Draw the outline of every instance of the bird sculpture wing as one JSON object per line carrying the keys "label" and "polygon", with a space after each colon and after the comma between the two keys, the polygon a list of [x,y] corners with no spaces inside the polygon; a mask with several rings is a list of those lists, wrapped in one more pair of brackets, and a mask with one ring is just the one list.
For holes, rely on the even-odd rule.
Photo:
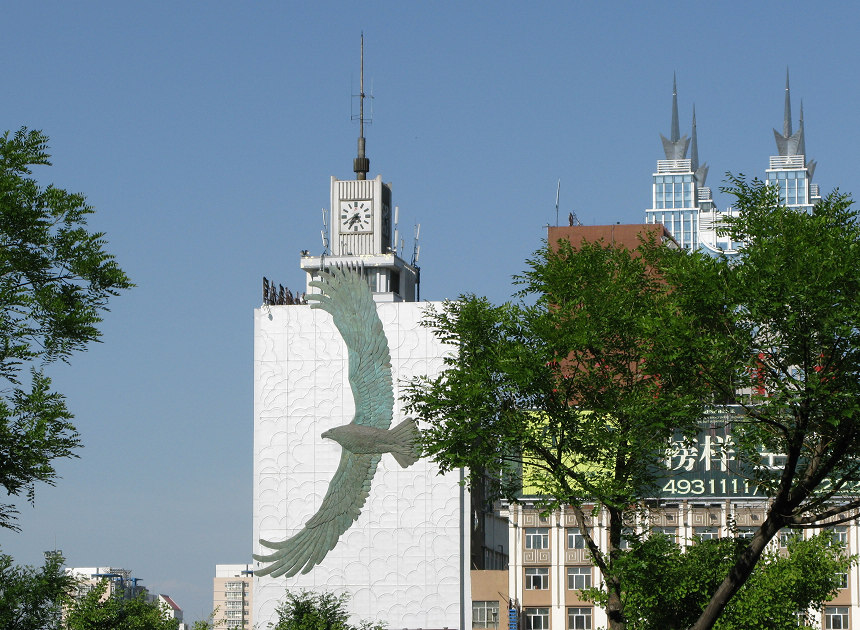
{"label": "bird sculpture wing", "polygon": [[[322,292],[308,295],[307,299],[317,301],[310,307],[324,310],[332,315],[334,323],[346,343],[348,355],[348,376],[356,408],[353,423],[388,429],[392,420],[393,396],[390,357],[387,341],[366,278],[355,269],[334,268],[321,272],[321,280],[310,282]],[[256,560],[271,564],[255,571],[255,575],[288,576],[309,572],[337,543],[340,537],[358,517],[367,497],[381,454],[355,454],[343,448],[340,462],[319,509],[300,532],[285,541],[279,542],[260,541],[261,545],[275,551],[267,555],[253,555]]]}

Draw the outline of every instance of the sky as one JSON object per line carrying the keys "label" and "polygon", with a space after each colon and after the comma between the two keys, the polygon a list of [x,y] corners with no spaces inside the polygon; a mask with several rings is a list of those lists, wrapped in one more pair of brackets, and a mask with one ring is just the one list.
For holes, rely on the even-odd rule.
{"label": "sky", "polygon": [[252,544],[253,310],[261,305],[262,275],[301,292],[300,250],[321,253],[322,211],[329,203],[329,177],[350,178],[356,152],[360,35],[365,37],[365,92],[372,92],[372,122],[365,131],[371,174],[392,183],[406,259],[412,259],[414,226],[420,227],[421,300],[437,300],[475,292],[499,303],[511,297],[512,281],[556,219],[556,190],[562,224],[572,210],[583,224],[641,223],[651,200],[651,177],[662,154],[659,134],[670,134],[672,75],[676,73],[682,133],[690,133],[692,106],[696,107],[700,161],[710,164],[709,183],[721,208],[732,202],[720,189],[727,171],[761,177],[776,149],[771,128],[782,129],[785,71],[790,68],[794,127],[803,101],[808,155],[819,163],[814,178],[823,190],[858,191],[859,9],[850,2],[418,2],[211,2],[5,2],[1,43],[0,129],[37,128],[49,135],[54,166],[37,169],[38,180],[84,194],[95,209],[89,227],[106,233],[110,251],[138,286],[112,301],[101,342],[49,372],[66,395],[84,444],[77,459],[60,461],[57,487],[37,486],[34,506],[22,504],[21,533],[0,530],[0,548],[21,563],[40,564],[44,550],[62,549],[69,565],[130,568],[151,591],[170,594],[192,621],[209,614],[215,564],[250,562]]}

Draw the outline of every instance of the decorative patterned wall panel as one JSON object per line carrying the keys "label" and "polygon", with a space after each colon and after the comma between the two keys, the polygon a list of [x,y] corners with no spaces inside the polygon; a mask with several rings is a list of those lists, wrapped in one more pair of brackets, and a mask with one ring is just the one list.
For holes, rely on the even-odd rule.
{"label": "decorative patterned wall panel", "polygon": [[[288,578],[257,577],[255,584],[255,621],[264,628],[287,587],[350,593],[352,615],[384,622],[391,628],[455,628],[460,626],[460,581],[463,568],[469,595],[467,558],[461,558],[461,490],[457,473],[441,476],[434,465],[423,460],[402,469],[389,454],[382,457],[361,514],[324,559],[307,574]],[[294,305],[266,307],[255,312],[254,553],[262,552],[258,539],[285,540],[299,531],[318,508],[340,460],[341,446],[319,436],[323,431],[352,421],[354,405],[347,374],[347,358],[344,343],[327,312]],[[376,305],[390,349],[395,400],[393,426],[405,419],[398,398],[402,380],[418,374],[436,374],[442,365],[442,356],[452,350],[437,343],[428,330],[419,326],[425,303],[397,303]],[[467,625],[470,621],[471,605],[466,601]]]}

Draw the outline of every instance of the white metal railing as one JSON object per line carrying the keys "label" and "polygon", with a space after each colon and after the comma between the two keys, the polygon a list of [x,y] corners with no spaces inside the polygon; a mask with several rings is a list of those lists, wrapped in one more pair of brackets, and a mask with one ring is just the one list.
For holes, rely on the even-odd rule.
{"label": "white metal railing", "polygon": [[801,168],[805,168],[805,155],[790,155],[788,156],[770,156],[770,169]]}
{"label": "white metal railing", "polygon": [[657,166],[658,164],[657,173],[667,173],[692,172],[691,159],[677,159],[675,160],[658,160]]}

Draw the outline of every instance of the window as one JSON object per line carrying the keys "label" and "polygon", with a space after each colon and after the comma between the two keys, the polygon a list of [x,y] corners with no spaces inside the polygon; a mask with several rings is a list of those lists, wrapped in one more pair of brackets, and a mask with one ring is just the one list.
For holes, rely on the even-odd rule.
{"label": "window", "polygon": [[482,628],[493,629],[498,628],[499,612],[499,601],[473,601],[472,626],[475,628]]}
{"label": "window", "polygon": [[849,628],[848,623],[848,607],[826,607],[824,612],[825,622],[825,630],[846,630]]}
{"label": "window", "polygon": [[848,589],[848,573],[836,573],[836,577],[838,581],[837,589]]}
{"label": "window", "polygon": [[806,173],[803,171],[778,171],[767,174],[768,184],[778,186],[779,198],[781,204],[786,205],[803,205],[807,204],[806,184]]}
{"label": "window", "polygon": [[568,630],[591,630],[592,626],[592,609],[589,607],[572,607],[568,609]]}
{"label": "window", "polygon": [[524,614],[525,618],[525,626],[526,630],[549,630],[549,608],[525,608]]}
{"label": "window", "polygon": [[549,549],[549,528],[526,528],[525,532],[525,549]]}
{"label": "window", "polygon": [[693,207],[693,190],[692,175],[657,175],[654,180],[655,209],[689,208]]}
{"label": "window", "polygon": [[694,536],[699,538],[701,540],[708,540],[720,538],[718,529],[714,527],[694,527]]}
{"label": "window", "polygon": [[802,538],[803,536],[801,531],[796,529],[787,529],[779,531],[779,547],[784,549],[788,547],[789,541],[795,538]]}
{"label": "window", "polygon": [[748,527],[741,527],[737,529],[737,533],[736,535],[738,538],[749,539],[753,538],[756,532],[756,528]]}
{"label": "window", "polygon": [[525,588],[528,590],[547,590],[549,587],[549,568],[525,568]]}
{"label": "window", "polygon": [[567,528],[567,545],[568,549],[585,549],[586,547],[585,539],[579,528]]}
{"label": "window", "polygon": [[633,528],[629,527],[623,527],[621,534],[621,540],[619,545],[619,549],[624,550],[629,550],[636,541],[637,540],[637,536]]}
{"label": "window", "polygon": [[592,571],[591,567],[584,566],[582,567],[567,567],[568,590],[579,590],[591,587],[591,583]]}
{"label": "window", "polygon": [[848,540],[847,526],[835,526],[826,529],[830,534],[833,540],[840,543],[844,545],[847,550]]}
{"label": "window", "polygon": [[656,533],[661,534],[669,538],[673,542],[675,542],[677,538],[677,528],[673,527],[652,527],[652,533]]}

